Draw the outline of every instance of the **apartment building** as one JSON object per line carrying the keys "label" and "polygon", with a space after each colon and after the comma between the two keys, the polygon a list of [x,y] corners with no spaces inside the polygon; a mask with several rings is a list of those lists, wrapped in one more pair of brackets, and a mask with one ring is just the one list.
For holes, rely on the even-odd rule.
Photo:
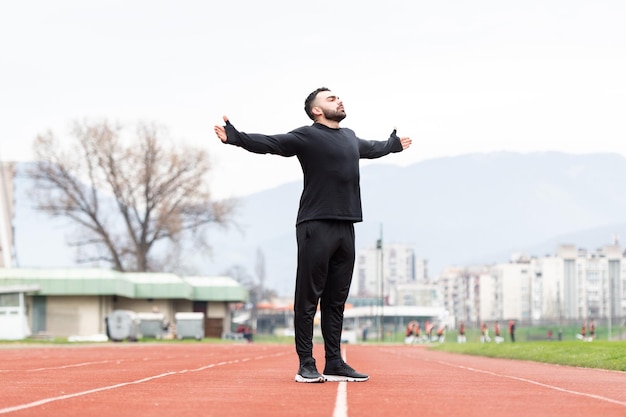
{"label": "apartment building", "polygon": [[540,321],[601,319],[626,317],[626,263],[623,251],[617,242],[593,251],[578,248],[572,245],[560,245],[553,255],[541,257],[514,256],[508,263],[460,268],[447,268],[438,280],[443,306],[458,321],[477,324],[482,321],[489,321],[515,319],[527,323],[536,323]]}
{"label": "apartment building", "polygon": [[[366,248],[357,253],[354,275],[350,293],[351,297],[363,299],[384,299],[386,305],[424,305],[423,301],[433,296],[437,289],[435,285],[427,280],[427,261],[415,255],[413,246],[400,243],[392,243],[383,246]],[[431,299],[427,305],[432,305]]]}
{"label": "apartment building", "polygon": [[490,279],[491,275],[490,268],[485,266],[471,266],[467,267],[450,267],[445,269],[438,279],[440,299],[443,307],[456,322],[475,323],[479,323],[481,319],[480,312],[488,308],[484,305],[481,306],[481,299],[485,299],[485,295],[481,295],[481,283],[483,283],[483,291],[487,291],[488,288],[494,288]]}

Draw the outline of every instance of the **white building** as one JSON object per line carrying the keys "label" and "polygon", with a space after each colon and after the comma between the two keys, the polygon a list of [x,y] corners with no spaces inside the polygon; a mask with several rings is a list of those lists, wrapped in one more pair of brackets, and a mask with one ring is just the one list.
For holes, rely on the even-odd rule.
{"label": "white building", "polygon": [[[393,243],[378,247],[372,247],[362,250],[357,253],[354,275],[351,290],[351,296],[361,298],[384,298],[387,305],[424,305],[419,303],[428,295],[432,295],[438,289],[427,280],[427,261],[415,255],[413,246],[399,243]],[[430,299],[428,305],[432,305]]]}
{"label": "white building", "polygon": [[527,323],[533,323],[543,320],[581,320],[615,318],[623,319],[626,315],[626,264],[624,254],[618,243],[591,252],[568,245],[561,245],[554,255],[537,258],[516,257],[509,262],[490,266],[447,269],[438,280],[444,306],[457,320],[476,324],[482,321],[489,321],[515,319]]}
{"label": "white building", "polygon": [[484,318],[487,320],[500,320],[504,318],[514,318],[524,321],[529,321],[531,314],[531,278],[533,274],[532,264],[525,259],[519,259],[515,262],[506,264],[498,264],[493,267],[493,276],[495,276],[496,284],[491,295],[484,295],[492,298],[493,309],[493,313]]}
{"label": "white building", "polygon": [[[552,293],[545,297],[545,304],[556,307],[556,313],[565,318],[596,318],[623,317],[626,310],[626,264],[623,252],[618,243],[605,246],[593,252],[577,249],[573,246],[561,246],[552,262],[551,272],[558,271],[552,279],[547,282],[552,289]],[[554,316],[554,311],[549,312]]]}
{"label": "white building", "polygon": [[490,275],[490,267],[483,266],[472,266],[468,267],[454,267],[446,268],[438,280],[442,307],[449,312],[456,322],[473,323],[477,323],[481,320],[480,311],[488,308],[481,304],[481,299],[486,298],[480,294],[481,288],[481,282],[484,282],[484,288],[488,287],[490,282],[485,278]]}
{"label": "white building", "polygon": [[438,285],[434,282],[423,282],[419,282],[402,284],[397,284],[391,293],[395,293],[394,301],[396,302],[392,305],[401,306],[439,307],[442,305],[439,296],[439,290]]}

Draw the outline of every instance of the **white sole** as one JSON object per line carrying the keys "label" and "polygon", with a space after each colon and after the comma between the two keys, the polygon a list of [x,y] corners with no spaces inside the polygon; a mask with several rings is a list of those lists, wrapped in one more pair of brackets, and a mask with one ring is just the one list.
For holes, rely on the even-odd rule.
{"label": "white sole", "polygon": [[295,378],[295,382],[304,383],[321,383],[325,382],[325,378],[321,376],[322,377],[314,378],[305,378],[298,374],[296,374]]}
{"label": "white sole", "polygon": [[369,376],[365,378],[356,378],[344,376],[334,375],[328,375],[324,374],[324,378],[329,382],[364,382],[368,380],[369,380]]}

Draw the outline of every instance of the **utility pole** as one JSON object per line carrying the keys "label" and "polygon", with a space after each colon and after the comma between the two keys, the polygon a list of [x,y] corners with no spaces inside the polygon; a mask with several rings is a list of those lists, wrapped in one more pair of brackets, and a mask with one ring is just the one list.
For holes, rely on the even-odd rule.
{"label": "utility pole", "polygon": [[381,341],[384,341],[384,305],[385,301],[384,292],[384,274],[383,251],[383,241],[382,222],[380,228],[380,234],[376,247],[378,252],[379,266],[380,288],[380,319],[380,329]]}
{"label": "utility pole", "polygon": [[12,224],[14,207],[13,206],[13,191],[14,167],[13,163],[7,163],[0,161],[0,267],[7,268],[15,266],[16,262]]}
{"label": "utility pole", "polygon": [[607,308],[608,312],[608,329],[607,340],[611,341],[612,335],[612,300],[612,280],[610,262],[609,260],[609,265],[607,277],[608,304]]}

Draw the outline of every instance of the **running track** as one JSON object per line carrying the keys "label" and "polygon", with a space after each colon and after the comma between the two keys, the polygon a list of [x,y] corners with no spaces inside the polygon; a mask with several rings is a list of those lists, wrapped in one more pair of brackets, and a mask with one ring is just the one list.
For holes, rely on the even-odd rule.
{"label": "running track", "polygon": [[[301,384],[293,382],[297,361],[292,345],[254,344],[214,344],[198,342],[181,344],[114,343],[99,345],[55,346],[50,347],[8,346],[0,347],[0,417],[55,416],[135,417],[140,416],[270,416],[274,417],[447,416],[465,417],[474,416],[586,416],[626,416],[626,373],[539,364],[529,362],[482,358],[428,351],[420,346],[390,345],[345,345],[344,352],[347,362],[357,369],[370,374],[370,381],[362,383]],[[322,346],[315,345],[318,368],[323,368]]]}

